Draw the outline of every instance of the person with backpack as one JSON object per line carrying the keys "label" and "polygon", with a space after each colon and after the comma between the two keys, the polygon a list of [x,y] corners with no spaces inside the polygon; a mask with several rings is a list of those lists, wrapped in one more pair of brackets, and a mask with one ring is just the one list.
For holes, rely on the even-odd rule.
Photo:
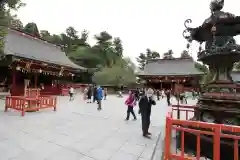
{"label": "person with backpack", "polygon": [[101,110],[102,108],[102,103],[103,95],[103,91],[101,87],[99,85],[96,90],[96,98],[98,106],[98,108],[96,109]]}

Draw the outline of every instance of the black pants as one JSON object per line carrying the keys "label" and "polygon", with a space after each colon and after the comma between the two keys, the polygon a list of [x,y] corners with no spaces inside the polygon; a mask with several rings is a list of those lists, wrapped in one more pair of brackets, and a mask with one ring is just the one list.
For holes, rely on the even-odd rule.
{"label": "black pants", "polygon": [[136,118],[136,116],[133,109],[133,106],[128,106],[127,113],[126,121],[127,120],[129,120],[130,114],[130,112],[133,116],[135,120]]}
{"label": "black pants", "polygon": [[93,102],[97,101],[97,97],[95,96],[93,96]]}
{"label": "black pants", "polygon": [[141,112],[142,122],[142,129],[143,135],[146,135],[148,132],[150,124],[150,114],[148,113],[143,112],[142,114]]}
{"label": "black pants", "polygon": [[73,93],[69,93],[70,101],[73,100]]}
{"label": "black pants", "polygon": [[170,97],[167,97],[167,102],[169,107],[171,105],[170,101]]}
{"label": "black pants", "polygon": [[97,109],[100,110],[102,109],[102,104],[101,100],[98,100],[96,99],[98,107]]}

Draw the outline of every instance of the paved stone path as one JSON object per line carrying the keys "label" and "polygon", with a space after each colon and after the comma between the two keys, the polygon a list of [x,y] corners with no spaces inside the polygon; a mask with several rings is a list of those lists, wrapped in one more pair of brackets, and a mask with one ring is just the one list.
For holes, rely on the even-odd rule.
{"label": "paved stone path", "polygon": [[[158,101],[156,106],[153,107],[152,112],[152,118],[150,130],[153,134],[150,140],[142,137],[141,130],[140,118],[138,115],[138,120],[125,122],[124,120],[126,113],[126,107],[124,103],[125,98],[118,98],[114,96],[109,96],[107,101],[103,101],[103,110],[98,112],[96,104],[87,104],[82,100],[82,96],[78,95],[74,101],[70,102],[68,101],[68,97],[58,97],[58,109],[56,113],[50,109],[46,109],[35,113],[26,113],[25,117],[21,117],[19,112],[14,111],[10,111],[6,113],[3,112],[4,105],[4,101],[0,99],[0,159],[3,160],[85,160],[150,160],[159,134],[160,132],[164,132],[165,116],[168,110],[165,100]],[[135,112],[137,113],[138,108],[135,108]]]}

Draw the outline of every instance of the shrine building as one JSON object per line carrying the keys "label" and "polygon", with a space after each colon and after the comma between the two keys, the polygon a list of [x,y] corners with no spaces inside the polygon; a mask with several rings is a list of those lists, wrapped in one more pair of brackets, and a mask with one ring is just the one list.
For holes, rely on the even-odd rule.
{"label": "shrine building", "polygon": [[76,74],[80,74],[86,71],[86,69],[73,63],[66,55],[59,46],[49,43],[43,40],[13,29],[9,29],[8,33],[5,37],[5,45],[4,52],[0,61],[0,69],[1,73],[0,78],[1,89],[5,87],[6,88],[11,88],[11,95],[24,95],[24,87],[33,88],[41,88],[41,94],[45,94],[56,95],[61,93],[60,81],[71,81]]}
{"label": "shrine building", "polygon": [[175,58],[173,59],[155,59],[149,60],[145,66],[143,71],[141,71],[138,75],[138,77],[144,80],[146,86],[151,87],[157,89],[169,89],[173,90],[176,88],[176,84],[181,86],[186,90],[190,90],[194,89],[199,88],[199,81],[201,77],[204,73],[195,68],[195,62],[191,59]]}

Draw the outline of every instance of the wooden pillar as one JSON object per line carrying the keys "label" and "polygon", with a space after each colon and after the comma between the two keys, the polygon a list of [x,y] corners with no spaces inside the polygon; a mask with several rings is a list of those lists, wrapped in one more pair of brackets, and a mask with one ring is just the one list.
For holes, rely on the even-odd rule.
{"label": "wooden pillar", "polygon": [[12,71],[12,87],[16,87],[16,70],[14,68]]}
{"label": "wooden pillar", "polygon": [[38,76],[37,74],[33,75],[35,76],[34,79],[34,87],[37,88]]}
{"label": "wooden pillar", "polygon": [[12,71],[12,84],[10,90],[11,95],[15,95],[16,92],[14,91],[17,90],[16,85],[16,80],[17,76],[16,78],[17,74],[16,76],[16,71],[14,68]]}

